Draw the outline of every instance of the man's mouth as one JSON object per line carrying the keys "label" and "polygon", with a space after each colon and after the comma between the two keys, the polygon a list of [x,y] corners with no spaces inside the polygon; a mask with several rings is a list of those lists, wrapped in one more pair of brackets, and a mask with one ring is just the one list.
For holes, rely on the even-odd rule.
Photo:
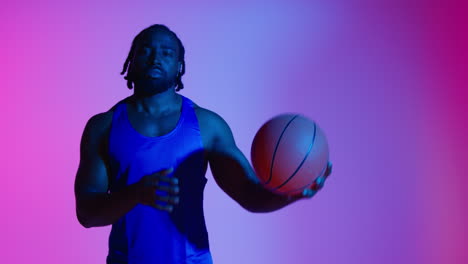
{"label": "man's mouth", "polygon": [[148,71],[153,72],[158,72],[162,73],[162,69],[161,69],[157,67],[151,69]]}
{"label": "man's mouth", "polygon": [[153,77],[159,77],[163,75],[163,71],[161,69],[157,68],[153,68],[149,70],[147,74],[148,76]]}

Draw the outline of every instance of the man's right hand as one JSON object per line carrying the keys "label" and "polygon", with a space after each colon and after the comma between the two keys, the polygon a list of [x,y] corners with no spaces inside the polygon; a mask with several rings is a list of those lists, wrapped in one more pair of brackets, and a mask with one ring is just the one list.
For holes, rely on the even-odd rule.
{"label": "man's right hand", "polygon": [[[169,212],[172,212],[174,205],[179,204],[179,197],[178,195],[179,191],[178,178],[167,176],[173,172],[173,167],[168,169],[162,170],[146,176],[142,177],[138,183],[136,188],[138,200],[139,203],[150,206],[157,209]],[[162,191],[167,193],[167,195],[161,195],[156,192],[158,191]],[[162,201],[165,205],[160,204]]]}

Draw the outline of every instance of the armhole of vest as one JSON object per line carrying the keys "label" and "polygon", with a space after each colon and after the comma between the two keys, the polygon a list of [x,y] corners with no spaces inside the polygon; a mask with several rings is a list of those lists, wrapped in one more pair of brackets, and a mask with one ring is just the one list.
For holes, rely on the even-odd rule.
{"label": "armhole of vest", "polygon": [[[115,111],[116,110],[113,110],[110,122],[107,128],[106,127],[105,135],[103,136],[105,141],[104,144],[104,151],[103,155],[105,155],[104,160],[105,163],[108,176],[108,181],[109,183],[107,191],[108,192],[110,191],[112,182],[111,171],[112,173],[111,162],[111,157],[110,153],[111,153],[110,147],[111,135],[112,127],[114,122],[113,122]],[[111,109],[109,111],[113,109],[111,107]]]}
{"label": "armhole of vest", "polygon": [[182,95],[181,95],[183,99],[187,104],[189,106],[193,109],[194,109],[194,105],[193,101],[186,97]]}
{"label": "armhole of vest", "polygon": [[109,154],[110,152],[110,138],[114,124],[115,126],[117,122],[116,122],[119,117],[121,114],[123,105],[125,102],[125,100],[122,100],[111,108],[108,110],[113,112],[112,113],[112,114],[110,122],[107,133],[107,139],[108,146],[107,148]]}
{"label": "armhole of vest", "polygon": [[122,108],[124,107],[125,101],[123,100],[117,104],[110,109],[111,110],[112,110],[111,127],[116,119],[122,114]]}

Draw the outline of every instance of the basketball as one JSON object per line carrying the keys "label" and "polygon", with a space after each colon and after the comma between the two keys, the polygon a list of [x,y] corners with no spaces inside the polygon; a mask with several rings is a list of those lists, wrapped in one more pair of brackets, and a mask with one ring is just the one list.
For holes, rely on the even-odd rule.
{"label": "basketball", "polygon": [[325,135],[317,123],[299,114],[282,114],[271,119],[261,126],[254,138],[251,149],[251,160],[257,176],[264,187],[275,193],[285,195],[292,195],[300,193],[306,188],[310,187],[316,178],[324,174],[327,168],[327,163],[329,159],[329,149],[327,140]]}

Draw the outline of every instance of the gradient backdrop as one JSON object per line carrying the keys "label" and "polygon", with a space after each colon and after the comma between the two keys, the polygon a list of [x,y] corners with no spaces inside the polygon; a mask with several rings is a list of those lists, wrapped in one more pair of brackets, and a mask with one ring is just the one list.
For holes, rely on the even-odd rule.
{"label": "gradient backdrop", "polygon": [[269,118],[282,112],[299,112],[317,121],[328,136],[334,170],[324,189],[314,198],[269,214],[254,214],[246,212],[219,189],[209,173],[205,202],[206,217],[213,256],[216,264],[253,263],[342,263],[350,264],[423,263],[427,264],[468,263],[468,196],[467,192],[468,106],[468,30],[466,1],[440,5],[436,1],[375,2],[366,4],[362,1],[176,1],[4,1],[1,10],[1,98],[1,167],[3,183],[0,194],[2,208],[0,246],[2,263],[105,263],[109,227],[84,229],[75,218],[73,183],[79,160],[79,142],[85,124],[92,115],[105,111],[130,93],[120,73],[134,36],[142,29],[154,23],[166,24],[179,35],[186,48],[187,73],[183,78],[186,88],[181,92],[200,105],[219,113],[230,125],[241,150],[250,158],[250,145],[257,129]]}

